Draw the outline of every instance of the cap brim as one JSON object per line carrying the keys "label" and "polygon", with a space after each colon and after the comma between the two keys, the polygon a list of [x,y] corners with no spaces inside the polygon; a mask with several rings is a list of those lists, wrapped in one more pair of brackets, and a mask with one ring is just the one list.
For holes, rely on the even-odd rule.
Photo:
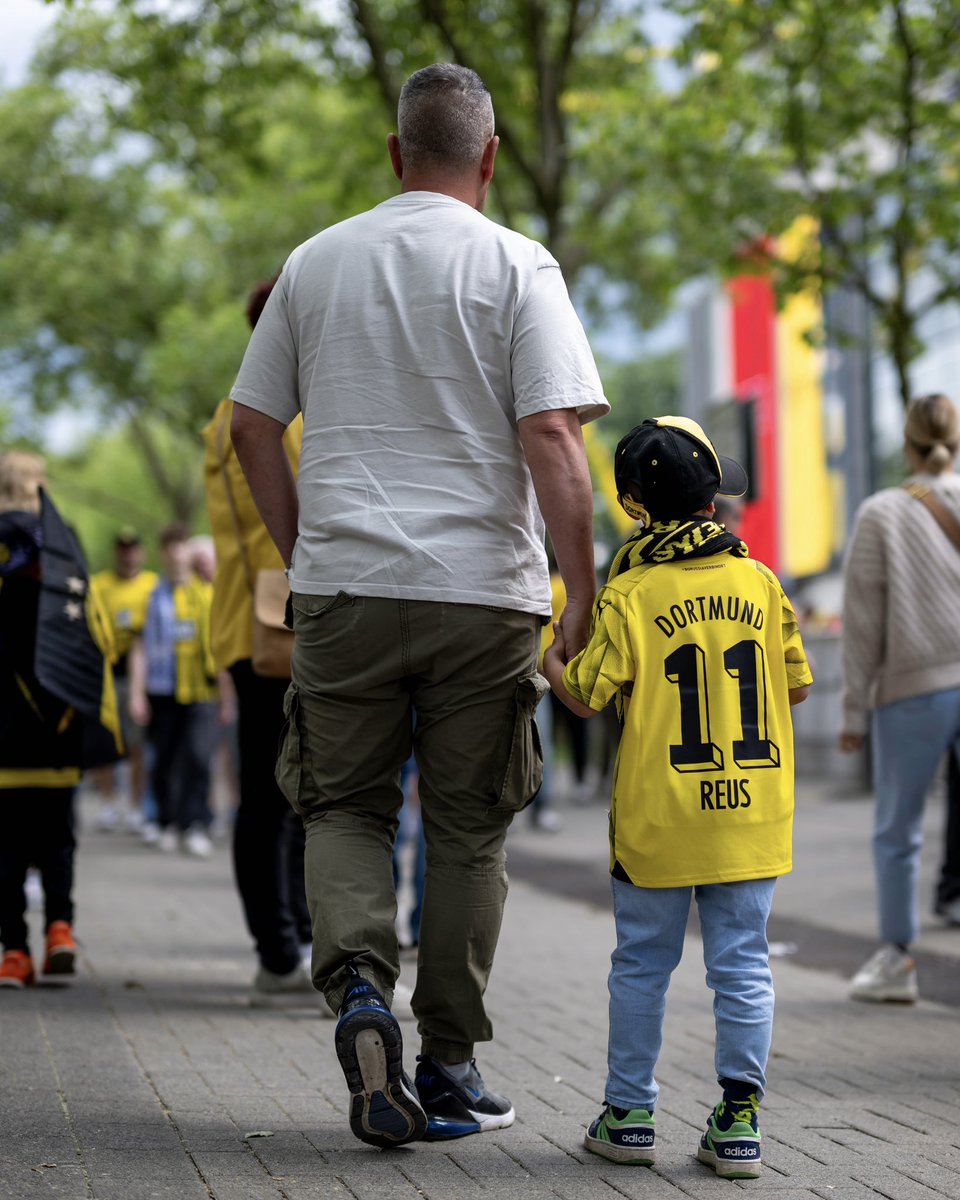
{"label": "cap brim", "polygon": [[749,482],[746,472],[742,466],[734,460],[718,454],[721,471],[721,480],[717,492],[721,495],[733,497],[743,497],[748,490]]}

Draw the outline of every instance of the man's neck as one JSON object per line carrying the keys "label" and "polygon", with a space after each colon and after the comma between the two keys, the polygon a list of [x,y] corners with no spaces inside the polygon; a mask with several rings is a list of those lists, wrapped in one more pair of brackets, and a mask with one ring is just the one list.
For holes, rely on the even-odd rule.
{"label": "man's neck", "polygon": [[401,193],[418,192],[431,192],[447,196],[462,202],[473,208],[478,208],[478,198],[475,185],[473,187],[461,180],[426,175],[420,176],[411,176],[405,173],[401,186]]}

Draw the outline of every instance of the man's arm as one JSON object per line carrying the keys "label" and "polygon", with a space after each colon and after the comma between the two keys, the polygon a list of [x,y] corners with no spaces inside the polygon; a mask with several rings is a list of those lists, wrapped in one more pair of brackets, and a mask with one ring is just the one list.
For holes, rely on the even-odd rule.
{"label": "man's arm", "polygon": [[560,620],[567,662],[581,650],[588,640],[592,606],[596,589],[593,542],[593,499],[592,486],[579,418],[576,409],[559,409],[540,412],[523,418],[517,423],[520,440],[533,481],[540,509],[552,542],[559,570],[566,590],[567,602]]}
{"label": "man's arm", "polygon": [[295,479],[283,443],[284,423],[242,404],[234,403],[230,432],[235,451],[259,514],[286,565],[291,563],[298,532],[298,503]]}

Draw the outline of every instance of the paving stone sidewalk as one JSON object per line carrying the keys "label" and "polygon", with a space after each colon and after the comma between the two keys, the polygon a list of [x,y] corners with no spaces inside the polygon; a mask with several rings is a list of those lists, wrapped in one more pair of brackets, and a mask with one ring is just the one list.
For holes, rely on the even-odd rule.
{"label": "paving stone sidewalk", "polygon": [[[232,884],[228,851],[220,846],[208,863],[151,852],[127,835],[82,834],[77,892],[82,974],[73,987],[0,994],[0,1197],[80,1200],[408,1200],[681,1198],[774,1192],[779,1200],[819,1197],[834,1200],[956,1200],[960,1195],[960,1020],[957,1009],[924,1001],[914,1008],[853,1005],[839,975],[776,958],[777,1022],[763,1120],[765,1169],[759,1181],[723,1182],[693,1158],[699,1132],[714,1099],[712,1017],[696,938],[692,936],[670,991],[658,1113],[658,1164],[653,1170],[605,1163],[582,1150],[583,1128],[599,1109],[604,1073],[607,969],[613,941],[612,919],[602,908],[514,879],[489,998],[497,1039],[477,1053],[490,1084],[511,1096],[519,1116],[513,1128],[452,1142],[380,1152],[355,1141],[346,1125],[343,1081],[332,1047],[333,1024],[311,1007],[281,1012],[249,1009],[246,1000],[254,965]],[[850,884],[835,865],[813,885],[823,922],[833,921],[831,898]],[[593,829],[603,813],[570,817],[568,838],[592,856],[594,845],[576,826]],[[522,829],[512,841],[517,854],[558,854],[558,848]],[[408,1069],[417,1050],[414,1022],[404,1022]],[[821,814],[824,846],[838,820],[832,810]]]}

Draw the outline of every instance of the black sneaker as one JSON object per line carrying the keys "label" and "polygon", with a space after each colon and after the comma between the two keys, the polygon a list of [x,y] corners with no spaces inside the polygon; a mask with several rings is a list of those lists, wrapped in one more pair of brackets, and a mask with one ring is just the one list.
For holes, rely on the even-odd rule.
{"label": "black sneaker", "polygon": [[335,1047],[350,1093],[350,1128],[358,1139],[383,1149],[423,1138],[427,1128],[427,1118],[402,1067],[402,1037],[398,1022],[375,987],[357,974],[347,986],[335,1034]]}
{"label": "black sneaker", "polygon": [[428,1126],[425,1140],[443,1140],[510,1126],[514,1122],[515,1113],[510,1101],[488,1089],[472,1060],[466,1080],[458,1081],[438,1062],[431,1056],[418,1056],[415,1086],[428,1119]]}

